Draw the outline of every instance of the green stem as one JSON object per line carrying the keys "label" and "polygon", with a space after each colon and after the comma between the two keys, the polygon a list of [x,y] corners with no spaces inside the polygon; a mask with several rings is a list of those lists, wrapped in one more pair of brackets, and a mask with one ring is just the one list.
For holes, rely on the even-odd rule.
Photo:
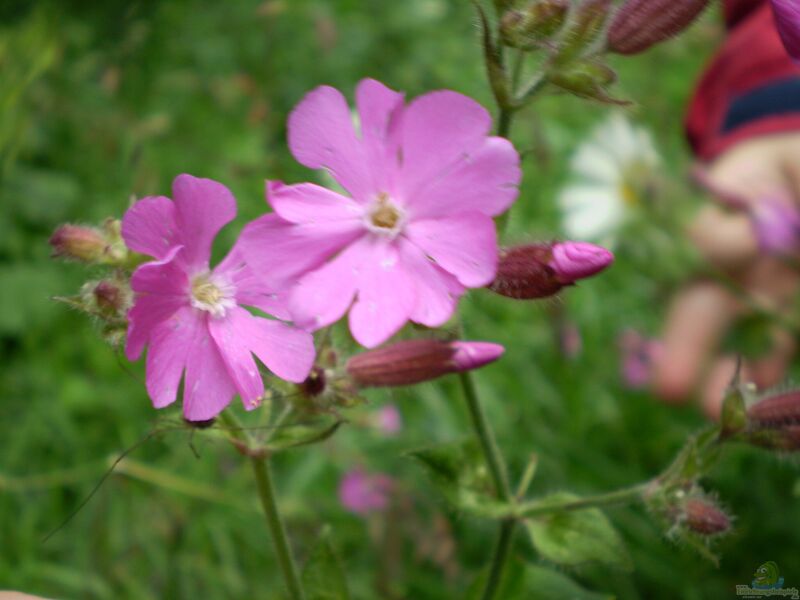
{"label": "green stem", "polygon": [[285,526],[278,508],[272,478],[271,469],[268,459],[262,456],[254,456],[250,458],[255,477],[260,499],[268,525],[272,535],[275,549],[291,600],[304,600],[306,596],[301,585],[296,565],[289,544]]}
{"label": "green stem", "polygon": [[[513,501],[506,468],[493,433],[489,425],[477,394],[470,372],[459,373],[460,380],[474,429],[479,441],[493,480],[497,495],[504,501],[509,503]],[[494,550],[488,578],[482,597],[483,600],[492,600],[497,592],[511,550],[516,520],[511,518],[502,521]]]}
{"label": "green stem", "polygon": [[273,539],[274,546],[283,575],[291,600],[305,600],[306,597],[299,579],[298,572],[288,541],[286,529],[278,507],[274,488],[269,460],[263,448],[250,448],[250,437],[233,414],[229,411],[222,411],[221,418],[228,428],[229,433],[237,440],[251,450],[248,454],[255,478],[260,501]]}
{"label": "green stem", "polygon": [[513,109],[501,107],[499,110],[498,121],[497,135],[501,137],[508,138],[511,128],[514,113]]}
{"label": "green stem", "polygon": [[590,508],[596,508],[630,503],[641,498],[651,483],[647,482],[632,487],[567,502],[559,503],[535,501],[519,505],[516,509],[517,517],[533,517],[558,512],[573,511]]}

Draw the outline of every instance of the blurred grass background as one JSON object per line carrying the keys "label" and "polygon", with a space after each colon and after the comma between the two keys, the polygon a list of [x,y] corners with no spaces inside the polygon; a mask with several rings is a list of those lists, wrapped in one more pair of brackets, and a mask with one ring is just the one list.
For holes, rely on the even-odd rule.
{"label": "blurred grass background", "polygon": [[[326,82],[350,94],[359,78],[373,76],[413,97],[435,88],[452,88],[490,105],[472,9],[467,0],[205,1],[140,2],[61,0],[32,2],[6,0],[0,3],[0,564],[0,585],[56,598],[278,598],[280,579],[246,465],[226,446],[198,433],[192,440],[201,457],[192,454],[189,431],[166,434],[143,444],[66,527],[45,543],[41,541],[90,491],[113,457],[154,429],[158,418],[144,393],[141,363],[127,367],[84,317],[49,300],[52,295],[75,293],[88,274],[82,266],[51,262],[46,238],[63,221],[92,223],[125,210],[132,195],[167,194],[172,178],[182,171],[223,181],[238,196],[240,217],[224,233],[228,244],[244,222],[263,212],[263,178],[303,181],[313,176],[293,161],[285,145],[285,116],[310,88]],[[516,303],[478,291],[462,303],[469,337],[498,341],[509,349],[503,360],[479,373],[478,382],[500,442],[517,477],[532,451],[541,457],[533,491],[599,492],[644,480],[660,471],[704,418],[694,407],[673,409],[621,386],[617,337],[628,326],[657,334],[670,282],[661,271],[621,252],[611,272],[568,292],[556,303]],[[448,512],[426,479],[403,453],[427,443],[457,439],[469,431],[464,405],[452,380],[399,392],[371,394],[372,407],[396,401],[406,425],[399,437],[386,438],[365,427],[347,426],[325,444],[278,456],[278,484],[299,558],[305,558],[324,524],[330,525],[356,598],[459,598],[486,560],[495,527]],[[795,465],[746,449],[733,451],[707,483],[738,516],[734,532],[720,542],[720,569],[669,541],[641,507],[609,511],[630,547],[637,569],[631,574],[587,567],[571,574],[586,586],[625,598],[732,598],[734,585],[748,583],[758,565],[776,560],[789,586],[800,584],[798,481]],[[711,13],[685,37],[642,56],[613,62],[622,76],[618,94],[636,100],[633,117],[651,128],[665,157],[667,177],[683,178],[689,158],[682,135],[682,116],[694,80],[723,33]],[[517,121],[513,139],[523,149],[541,135],[548,151],[527,157],[525,181],[508,236],[515,241],[551,238],[559,233],[555,196],[566,176],[568,155],[607,109],[572,98],[545,98]],[[335,495],[340,474],[357,465],[391,473],[401,480],[405,499],[387,519],[364,520],[344,512]],[[582,332],[583,352],[570,361],[560,355],[550,320],[557,305]],[[518,554],[537,560],[522,534],[517,537]]]}

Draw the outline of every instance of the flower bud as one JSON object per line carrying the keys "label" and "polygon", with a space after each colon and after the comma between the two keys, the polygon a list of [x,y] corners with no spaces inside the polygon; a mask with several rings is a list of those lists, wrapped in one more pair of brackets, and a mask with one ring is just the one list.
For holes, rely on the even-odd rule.
{"label": "flower bud", "polygon": [[550,266],[562,282],[569,283],[592,276],[604,270],[614,261],[614,255],[609,250],[593,244],[582,242],[565,242],[554,245],[552,249],[552,258]]}
{"label": "flower bud", "polygon": [[568,13],[570,4],[568,0],[535,0],[520,10],[511,10],[504,14],[500,22],[500,34],[504,43],[509,46],[525,49],[531,49],[539,42],[552,36],[563,26]]}
{"label": "flower bud", "polygon": [[307,378],[298,386],[304,395],[308,397],[315,397],[320,395],[326,389],[326,381],[325,370],[320,367],[315,365],[311,370]]}
{"label": "flower bud", "polygon": [[420,339],[397,342],[382,348],[361,353],[350,358],[345,367],[348,374],[356,384],[362,387],[376,387],[409,385],[434,379],[447,374],[475,369],[497,360],[505,352],[501,345],[485,342],[451,342],[429,339]]}
{"label": "flower bud", "polygon": [[100,262],[105,252],[107,242],[103,234],[98,228],[66,224],[58,227],[49,239],[49,243],[53,249],[53,257],[69,258],[89,263]]}
{"label": "flower bud", "polygon": [[502,249],[500,255],[496,279],[488,286],[494,292],[504,296],[516,299],[538,299],[555,295],[564,287],[578,280],[598,273],[613,262],[613,254],[604,248],[581,242],[559,242],[553,244],[545,243],[525,245]]}
{"label": "flower bud", "polygon": [[768,397],[755,403],[747,409],[747,430],[743,435],[744,440],[754,445],[767,449],[789,451],[795,451],[800,450],[800,390],[793,390]]}
{"label": "flower bud", "polygon": [[683,516],[686,527],[690,530],[701,535],[708,536],[724,533],[730,529],[731,522],[729,516],[723,511],[713,502],[706,498],[689,498],[685,503],[683,509],[684,514]]}
{"label": "flower bud", "polygon": [[609,104],[626,105],[628,101],[612,98],[607,91],[607,87],[616,82],[617,75],[610,67],[594,60],[581,60],[558,67],[549,74],[548,79],[551,84],[576,96]]}
{"label": "flower bud", "polygon": [[127,286],[121,282],[110,280],[103,280],[94,285],[92,290],[92,294],[94,298],[94,302],[98,310],[103,316],[110,317],[124,318],[127,311],[131,304],[131,291]]}
{"label": "flower bud", "polygon": [[800,11],[798,8],[796,0],[771,0],[772,5],[778,30],[788,53],[796,61],[800,60]]}
{"label": "flower bud", "polygon": [[607,37],[609,50],[621,54],[629,55],[641,53],[656,44],[667,40],[679,34],[691,24],[709,4],[709,0],[628,0],[620,8],[613,19]]}
{"label": "flower bud", "polygon": [[66,224],[58,227],[48,241],[54,250],[53,257],[73,259],[90,264],[121,264],[128,257],[128,252],[123,243],[120,231],[120,221],[112,219],[107,219],[101,228]]}
{"label": "flower bud", "polygon": [[605,25],[612,4],[611,0],[584,0],[574,8],[557,60],[564,65],[583,53],[586,48],[595,41]]}
{"label": "flower bud", "polygon": [[790,254],[800,249],[800,211],[795,207],[790,199],[774,198],[763,198],[750,209],[751,222],[762,252],[778,256]]}

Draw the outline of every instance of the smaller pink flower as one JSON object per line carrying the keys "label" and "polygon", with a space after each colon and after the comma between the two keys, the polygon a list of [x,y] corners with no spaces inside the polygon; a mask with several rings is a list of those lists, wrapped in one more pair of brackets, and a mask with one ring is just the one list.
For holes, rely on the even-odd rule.
{"label": "smaller pink flower", "polygon": [[552,248],[552,259],[549,264],[561,282],[566,284],[573,283],[578,280],[590,277],[608,268],[614,262],[614,256],[612,252],[602,247],[590,243],[569,241],[555,244]]}
{"label": "smaller pink flower", "polygon": [[375,428],[386,435],[391,436],[397,434],[402,428],[402,417],[397,407],[393,404],[388,404],[376,411],[372,417],[372,422]]}
{"label": "smaller pink flower", "polygon": [[235,199],[228,189],[215,181],[180,174],[173,183],[173,201],[165,197],[148,197],[137,202],[125,213],[121,233],[129,249],[157,259],[140,266],[132,275],[131,286],[135,294],[134,306],[128,313],[129,321],[126,354],[130,360],[137,360],[147,344],[146,387],[155,407],[162,408],[175,401],[180,382],[183,377],[183,410],[187,421],[211,420],[228,405],[235,394],[240,394],[247,410],[257,406],[264,391],[263,381],[253,354],[280,378],[301,383],[310,371],[315,355],[312,336],[278,321],[254,316],[240,305],[249,305],[284,319],[287,314],[275,292],[265,288],[249,269],[236,246],[214,270],[209,267],[212,242],[219,230],[234,218],[236,211]]}
{"label": "smaller pink flower", "polygon": [[761,200],[750,211],[752,225],[762,252],[777,255],[783,255],[790,254],[800,249],[800,213],[790,198],[770,197]]}
{"label": "smaller pink flower", "polygon": [[795,61],[800,60],[800,4],[795,0],[771,0],[777,27],[787,51]]}
{"label": "smaller pink flower", "polygon": [[653,365],[663,351],[663,344],[658,340],[645,338],[638,332],[634,330],[627,330],[620,337],[619,343],[622,354],[622,378],[625,386],[631,389],[642,389],[649,385],[652,377]]}
{"label": "smaller pink flower", "polygon": [[348,472],[341,480],[338,492],[341,503],[347,510],[362,516],[385,510],[389,505],[391,494],[394,488],[394,482],[389,476],[379,473],[369,473],[359,468],[357,468]]}

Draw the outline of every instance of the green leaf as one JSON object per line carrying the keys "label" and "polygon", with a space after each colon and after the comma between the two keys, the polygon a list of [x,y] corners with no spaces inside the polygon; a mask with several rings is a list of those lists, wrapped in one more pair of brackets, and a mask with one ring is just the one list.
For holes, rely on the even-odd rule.
{"label": "green leaf", "polygon": [[[613,596],[606,594],[587,590],[566,575],[555,570],[538,565],[524,563],[520,560],[514,560],[508,564],[495,596],[504,600],[529,600],[533,598],[550,598],[562,600],[613,600]],[[466,600],[480,600],[488,577],[488,571],[484,571],[471,585],[466,596]]]}
{"label": "green leaf", "polygon": [[[564,565],[573,566],[591,562],[597,562],[627,570],[632,570],[631,560],[620,537],[602,511],[596,508],[590,508],[571,511],[562,511],[527,521],[527,528],[535,548],[545,559]],[[577,496],[567,493],[558,493],[545,498],[542,502],[562,503],[578,500]]]}
{"label": "green leaf", "polygon": [[477,444],[471,441],[451,443],[410,452],[409,455],[425,467],[438,490],[443,494],[445,498],[455,509],[484,518],[504,518],[512,511],[512,507],[496,499],[493,494],[493,485]]}
{"label": "green leaf", "polygon": [[312,551],[301,577],[308,600],[350,600],[350,595],[344,571],[339,557],[334,550],[330,540],[331,534],[330,527],[325,527],[319,537],[319,541]]}

